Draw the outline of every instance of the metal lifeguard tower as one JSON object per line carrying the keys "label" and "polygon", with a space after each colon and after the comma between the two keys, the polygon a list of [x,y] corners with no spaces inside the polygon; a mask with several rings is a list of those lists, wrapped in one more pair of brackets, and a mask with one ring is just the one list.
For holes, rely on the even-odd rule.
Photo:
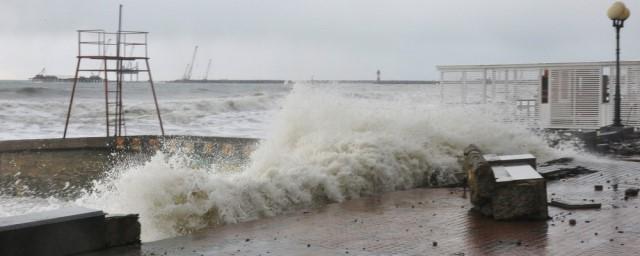
{"label": "metal lifeguard tower", "polygon": [[[148,32],[136,31],[122,31],[122,5],[119,5],[119,11],[118,32],[106,32],[102,30],[78,30],[78,50],[77,63],[70,100],[67,112],[63,138],[66,138],[80,72],[97,72],[103,75],[105,102],[105,111],[106,137],[118,137],[123,136],[123,129],[125,125],[123,106],[123,83],[126,75],[137,75],[141,73],[147,73],[159,123],[161,134],[164,135],[163,125],[150,68],[147,48],[148,38]],[[144,61],[143,69],[138,69],[138,61]],[[81,63],[87,66],[83,67]]]}

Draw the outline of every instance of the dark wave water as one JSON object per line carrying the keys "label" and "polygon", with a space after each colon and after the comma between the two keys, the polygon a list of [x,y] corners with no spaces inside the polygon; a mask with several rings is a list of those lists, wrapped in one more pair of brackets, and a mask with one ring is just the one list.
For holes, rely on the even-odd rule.
{"label": "dark wave water", "polygon": [[[263,137],[265,125],[278,107],[278,103],[290,90],[292,86],[280,84],[189,84],[157,83],[156,87],[167,134],[182,135],[193,135]],[[55,138],[61,136],[71,91],[71,83],[35,83],[28,81],[0,81],[0,118],[3,122],[3,128],[0,132],[0,140],[40,138]],[[105,111],[104,102],[104,89],[100,83],[81,83],[78,88],[72,112],[69,135],[73,137],[92,136],[104,136]],[[124,94],[126,133],[130,135],[149,134],[157,134],[159,130],[149,86],[145,83],[127,83],[125,87]]]}

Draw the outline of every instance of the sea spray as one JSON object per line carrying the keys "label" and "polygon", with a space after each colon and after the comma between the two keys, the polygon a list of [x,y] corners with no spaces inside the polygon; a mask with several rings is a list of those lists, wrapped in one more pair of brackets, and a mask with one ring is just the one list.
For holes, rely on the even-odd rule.
{"label": "sea spray", "polygon": [[209,168],[195,169],[187,167],[174,158],[159,153],[145,165],[112,171],[111,177],[96,184],[93,191],[78,199],[78,204],[99,208],[112,213],[139,213],[143,229],[143,239],[147,241],[188,233],[205,227],[250,220],[266,216],[271,216],[303,207],[310,207],[383,192],[426,186],[453,184],[458,182],[456,173],[460,173],[459,159],[465,146],[473,143],[490,153],[532,153],[542,161],[562,155],[560,151],[548,147],[545,141],[520,124],[496,121],[505,119],[501,110],[475,106],[429,104],[412,97],[367,97],[337,86],[316,87],[307,85],[297,85],[284,101],[267,137],[253,154],[247,166],[239,171],[223,170],[214,165]]}

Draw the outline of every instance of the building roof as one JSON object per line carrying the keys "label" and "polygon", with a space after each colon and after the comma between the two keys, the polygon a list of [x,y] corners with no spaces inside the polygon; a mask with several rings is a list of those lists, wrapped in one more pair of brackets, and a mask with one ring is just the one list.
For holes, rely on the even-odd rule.
{"label": "building roof", "polygon": [[[501,64],[479,65],[439,65],[435,67],[440,71],[450,71],[463,70],[486,69],[523,69],[532,68],[530,69],[538,68],[561,67],[574,67],[597,66],[611,66],[615,65],[615,61],[601,61],[599,62],[576,62],[554,63],[541,63],[519,64]],[[640,61],[621,61],[620,64],[624,66],[627,65],[640,65]]]}

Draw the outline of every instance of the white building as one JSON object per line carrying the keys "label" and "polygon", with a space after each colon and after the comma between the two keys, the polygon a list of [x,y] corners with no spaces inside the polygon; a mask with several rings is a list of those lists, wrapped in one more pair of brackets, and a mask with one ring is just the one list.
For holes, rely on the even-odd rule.
{"label": "white building", "polygon": [[[574,129],[595,129],[612,123],[613,117],[615,85],[615,62],[582,62],[576,63],[505,64],[501,65],[459,65],[437,66],[441,74],[440,81],[441,98],[444,103],[484,104],[490,103],[501,104],[512,104],[524,114],[529,122],[543,128]],[[640,61],[622,61],[621,66],[621,118],[624,125],[640,127]]]}

